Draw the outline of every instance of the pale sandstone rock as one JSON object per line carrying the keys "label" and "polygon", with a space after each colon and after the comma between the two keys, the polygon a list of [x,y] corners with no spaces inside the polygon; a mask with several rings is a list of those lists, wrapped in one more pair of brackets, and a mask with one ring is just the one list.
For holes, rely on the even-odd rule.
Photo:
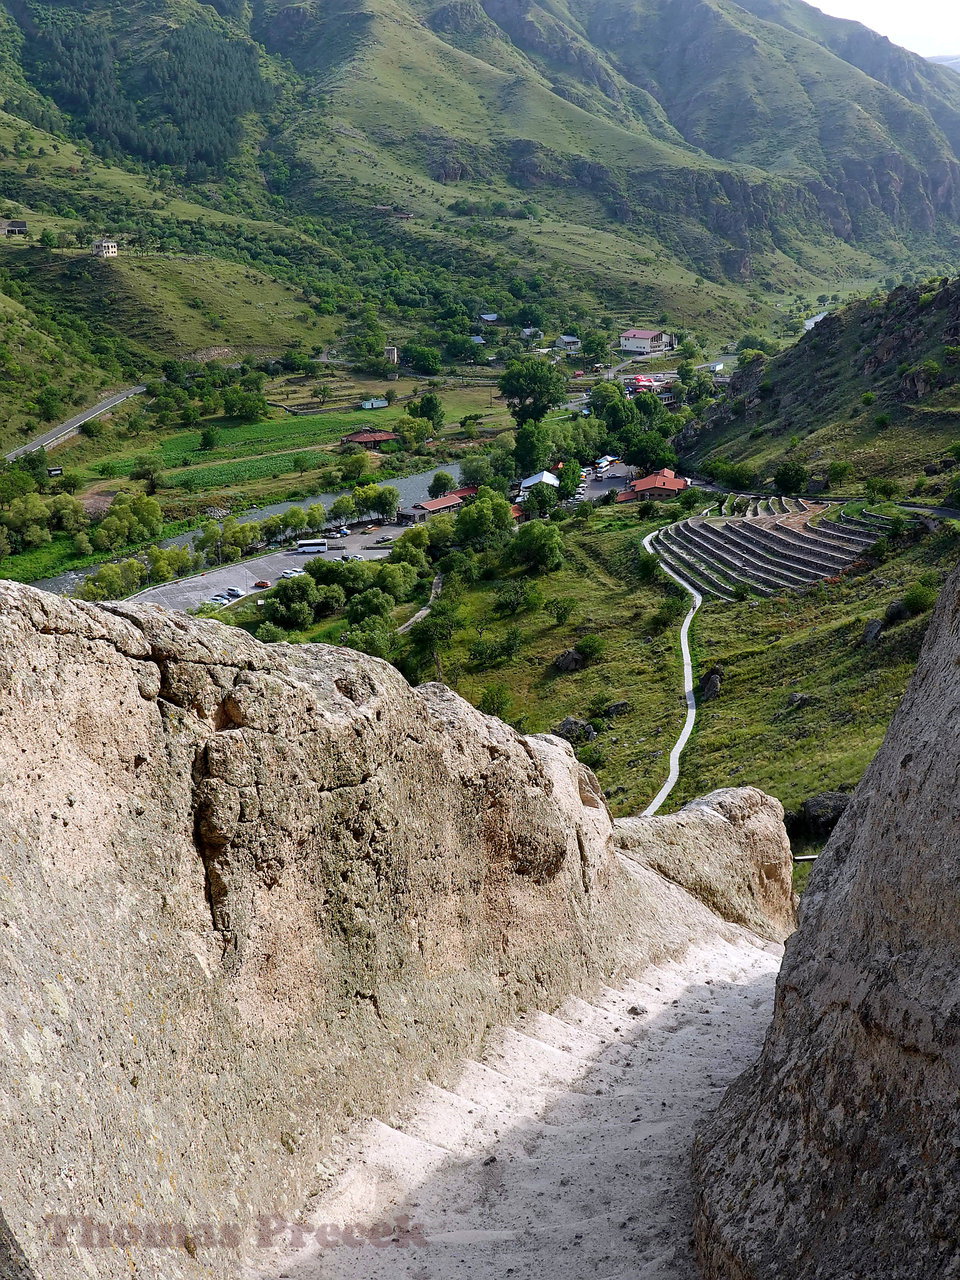
{"label": "pale sandstone rock", "polygon": [[[608,811],[595,779],[556,737],[523,737],[438,685],[411,689],[393,667],[347,649],[262,645],[238,630],[145,606],[88,606],[0,582],[0,1210],[0,1276],[63,1280],[80,1276],[223,1280],[239,1275],[244,1255],[222,1230],[235,1223],[248,1241],[259,1213],[296,1219],[307,1197],[325,1188],[330,1142],[360,1116],[388,1116],[419,1079],[444,1080],[494,1025],[683,951],[698,938],[743,936],[659,872],[617,857]],[[122,1225],[186,1223],[186,1234],[173,1249],[123,1248]],[[78,1229],[43,1217],[85,1215],[94,1249],[77,1248]],[[114,1234],[98,1242],[99,1222]]]}
{"label": "pale sandstone rock", "polygon": [[782,942],[794,929],[796,900],[790,890],[792,857],[783,822],[784,812],[780,802],[752,787],[720,789],[690,803],[677,813],[661,816],[620,819],[615,822],[614,839],[621,852],[667,877],[700,899],[726,919],[738,923],[763,936]]}
{"label": "pale sandstone rock", "polygon": [[960,951],[960,736],[960,576],[954,572],[935,611],[915,675],[881,748],[843,815],[814,871],[779,979],[774,1021],[759,1061],[736,1082],[699,1136],[695,1157],[699,1204],[697,1239],[704,1275],[710,1280],[940,1280],[960,1275]]}

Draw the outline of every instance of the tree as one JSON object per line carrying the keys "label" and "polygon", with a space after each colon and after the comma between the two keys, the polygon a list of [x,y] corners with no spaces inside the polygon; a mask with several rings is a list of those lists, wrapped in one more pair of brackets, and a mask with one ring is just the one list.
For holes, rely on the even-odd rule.
{"label": "tree", "polygon": [[564,558],[564,549],[562,535],[557,525],[539,520],[531,520],[521,525],[516,534],[510,547],[510,556],[514,562],[535,572],[546,572],[559,568]]}
{"label": "tree", "polygon": [[443,426],[445,415],[441,400],[435,392],[427,392],[422,397],[414,412],[414,405],[409,406],[408,412],[415,416],[428,420],[436,432]]}
{"label": "tree", "polygon": [[212,425],[208,425],[202,429],[200,437],[199,448],[202,451],[209,451],[214,449],[219,445],[221,437],[221,433],[220,429]]}
{"label": "tree", "polygon": [[554,487],[543,482],[539,482],[527,489],[523,504],[524,511],[528,518],[544,516],[558,506],[559,500],[558,492]]}
{"label": "tree", "polygon": [[504,719],[509,712],[511,701],[509,691],[505,685],[497,683],[485,687],[481,692],[477,705],[478,709],[483,713]]}
{"label": "tree", "polygon": [[518,359],[509,361],[498,383],[501,393],[506,400],[511,415],[519,427],[528,422],[540,422],[551,408],[563,403],[567,396],[567,378],[562,369],[539,357],[524,356]]}
{"label": "tree", "polygon": [[462,547],[483,550],[502,545],[514,524],[510,504],[502,495],[484,487],[478,490],[477,498],[461,507],[455,519],[455,540]]}
{"label": "tree", "polygon": [[560,499],[565,500],[572,498],[575,494],[580,482],[581,472],[581,464],[576,458],[567,456],[563,462],[559,472],[560,485],[557,492]]}
{"label": "tree", "polygon": [[447,493],[456,488],[456,481],[450,474],[443,471],[438,471],[432,478],[428,487],[428,494],[431,499],[437,498],[443,496]]}
{"label": "tree", "polygon": [[400,354],[403,362],[413,368],[415,372],[428,376],[432,376],[441,372],[443,366],[441,352],[436,348],[414,344],[408,344],[403,347]]}
{"label": "tree", "polygon": [[318,600],[317,587],[311,575],[306,574],[280,581],[266,596],[264,611],[269,621],[286,630],[303,629],[307,627],[313,622],[315,606]]}
{"label": "tree", "polygon": [[787,460],[780,465],[774,474],[774,485],[779,492],[787,494],[796,494],[805,491],[809,482],[807,470],[802,464],[796,461]]}
{"label": "tree", "polygon": [[349,621],[355,625],[367,619],[377,616],[385,618],[390,615],[395,603],[394,598],[379,588],[373,587],[353,597],[347,606],[347,616]]}
{"label": "tree", "polygon": [[645,472],[649,472],[664,468],[672,468],[676,466],[677,456],[674,450],[658,431],[644,429],[642,424],[638,424],[624,431],[621,441],[623,460]]}
{"label": "tree", "polygon": [[548,428],[541,421],[529,420],[517,429],[514,456],[516,472],[523,477],[530,476],[543,470],[549,465],[553,448],[552,439]]}
{"label": "tree", "polygon": [[48,250],[52,250],[56,248],[58,244],[57,235],[49,228],[44,228],[39,237],[39,242],[41,246]]}
{"label": "tree", "polygon": [[400,492],[395,486],[385,485],[377,487],[374,494],[372,510],[385,519],[391,519],[395,517],[400,503]]}
{"label": "tree", "polygon": [[353,497],[358,516],[362,518],[375,509],[378,492],[378,486],[374,484],[360,485],[354,490]]}
{"label": "tree", "polygon": [[357,512],[354,498],[349,495],[342,495],[335,499],[330,508],[329,515],[334,523],[345,524],[356,517]]}

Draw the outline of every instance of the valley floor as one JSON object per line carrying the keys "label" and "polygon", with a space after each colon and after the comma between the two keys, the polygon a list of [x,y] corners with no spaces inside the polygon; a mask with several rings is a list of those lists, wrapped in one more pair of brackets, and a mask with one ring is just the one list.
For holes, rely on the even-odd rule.
{"label": "valley floor", "polygon": [[334,1189],[312,1208],[309,1223],[400,1224],[399,1244],[309,1246],[271,1268],[248,1273],[262,1280],[489,1280],[549,1276],[554,1280],[691,1280],[689,1164],[694,1128],[759,1051],[769,1019],[781,949],[744,932],[736,945],[716,937],[694,946],[679,960],[649,968],[638,977],[602,991],[592,1003],[569,998],[554,1016],[538,1013],[492,1035],[481,1061],[466,1063],[452,1092],[425,1085],[408,1115],[393,1126],[370,1120]]}

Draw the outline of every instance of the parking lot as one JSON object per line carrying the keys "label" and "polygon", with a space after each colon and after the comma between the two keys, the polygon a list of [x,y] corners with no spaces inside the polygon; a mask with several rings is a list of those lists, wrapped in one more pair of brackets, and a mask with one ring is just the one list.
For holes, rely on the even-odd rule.
{"label": "parking lot", "polygon": [[[240,588],[245,596],[254,590],[256,581],[267,581],[272,585],[279,579],[284,571],[300,568],[309,557],[290,549],[283,549],[243,562],[210,569],[196,576],[150,588],[136,596],[136,600],[156,603],[173,610],[191,610],[233,587]],[[388,525],[369,533],[353,533],[344,538],[328,539],[329,550],[322,557],[332,559],[345,555],[360,555],[364,559],[384,558],[389,552],[389,546],[376,546],[376,539],[388,536],[397,536],[401,530],[398,526]]]}

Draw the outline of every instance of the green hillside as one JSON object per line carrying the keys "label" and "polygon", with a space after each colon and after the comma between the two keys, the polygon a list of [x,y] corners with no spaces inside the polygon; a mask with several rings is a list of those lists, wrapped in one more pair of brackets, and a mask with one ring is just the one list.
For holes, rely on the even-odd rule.
{"label": "green hillside", "polygon": [[[58,333],[85,391],[167,356],[213,347],[262,351],[296,343],[315,348],[369,326],[366,305],[395,338],[445,339],[467,333],[478,309],[536,305],[558,326],[606,312],[619,321],[669,321],[722,338],[775,321],[778,298],[869,289],[881,276],[952,267],[957,256],[960,203],[960,80],[950,69],[916,58],[856,24],[835,21],[799,2],[632,0],[507,4],[502,0],[339,0],[325,5],[145,0],[121,8],[109,0],[75,4],[12,0],[0,9],[0,199],[3,216],[26,217],[34,240],[49,233],[44,262],[0,243],[0,286],[11,279],[33,327],[96,318],[102,350]],[[94,236],[117,236],[125,262],[94,270],[84,258]],[[36,408],[26,387],[8,397],[12,422],[28,421]]]}
{"label": "green hillside", "polygon": [[688,427],[680,441],[685,457],[704,468],[719,460],[747,465],[759,483],[768,481],[785,460],[801,464],[817,484],[827,480],[832,462],[848,463],[849,471],[834,483],[845,492],[858,492],[868,481],[882,479],[924,499],[958,501],[953,495],[953,449],[960,441],[960,281],[945,278],[918,285],[900,286],[888,296],[860,301],[824,319],[793,346],[768,361],[757,353],[735,377],[724,398],[711,407],[705,422]]}

